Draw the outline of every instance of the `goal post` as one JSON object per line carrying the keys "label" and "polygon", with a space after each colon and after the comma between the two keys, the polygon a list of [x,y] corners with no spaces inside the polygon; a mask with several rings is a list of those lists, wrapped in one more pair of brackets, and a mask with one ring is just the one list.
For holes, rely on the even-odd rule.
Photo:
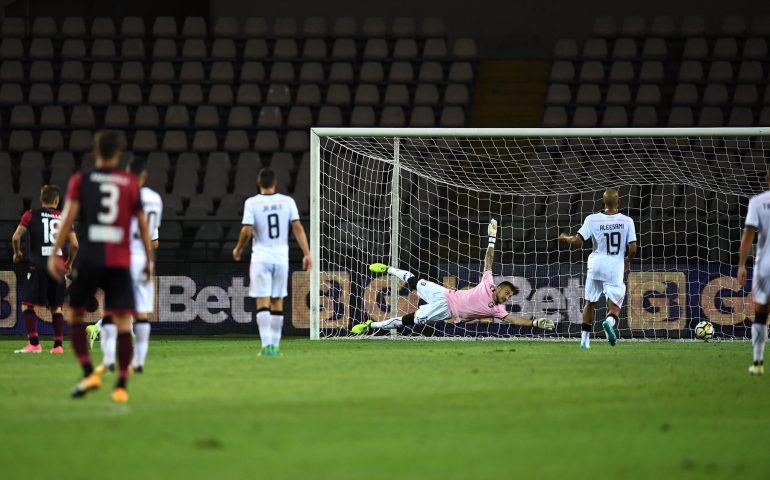
{"label": "goal post", "polygon": [[[400,331],[402,337],[485,338],[540,337],[579,338],[586,261],[591,243],[579,249],[555,241],[560,232],[576,232],[586,215],[599,210],[601,193],[608,187],[620,188],[621,210],[635,221],[640,250],[626,279],[627,292],[619,326],[620,337],[655,339],[692,338],[692,329],[701,319],[714,322],[719,338],[746,338],[753,310],[748,293],[734,281],[738,248],[747,198],[767,188],[764,180],[770,144],[770,128],[593,128],[587,129],[413,128],[311,128],[311,209],[310,242],[315,265],[310,274],[310,338],[349,338],[351,326],[369,319],[378,320],[415,311],[420,301],[399,279],[369,272],[368,263],[383,262],[412,271],[415,275],[451,288],[468,288],[479,281],[488,220],[495,217],[500,225],[493,272],[497,282],[508,279],[517,289],[507,308],[512,314],[529,318],[548,317],[557,324],[556,332],[547,334],[489,319],[460,325],[444,323]],[[601,337],[600,322],[594,322],[594,332]],[[598,318],[605,307],[602,299],[597,308]]]}

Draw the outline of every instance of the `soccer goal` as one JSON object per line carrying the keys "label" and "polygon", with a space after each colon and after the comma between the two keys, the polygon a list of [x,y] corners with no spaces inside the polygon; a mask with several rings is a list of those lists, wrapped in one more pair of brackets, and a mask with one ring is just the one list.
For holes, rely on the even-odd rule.
{"label": "soccer goal", "polygon": [[[590,242],[578,249],[556,241],[561,232],[576,232],[588,214],[602,210],[601,195],[607,187],[619,188],[622,211],[635,221],[640,250],[626,278],[627,292],[618,328],[621,338],[666,339],[693,338],[692,328],[702,319],[713,322],[719,339],[750,337],[751,297],[734,279],[747,198],[767,188],[765,180],[770,143],[770,128],[612,129],[453,129],[315,128],[311,130],[311,247],[317,263],[310,276],[310,334],[313,339],[349,337],[352,326],[368,319],[379,320],[415,311],[419,297],[393,276],[372,274],[367,267],[372,262],[388,263],[450,288],[460,289],[475,285],[480,279],[489,219],[494,218],[500,223],[493,271],[496,282],[508,280],[517,288],[507,307],[511,313],[528,318],[548,317],[557,324],[553,334],[489,320],[456,325],[445,323],[402,330],[397,335],[408,338],[442,337],[447,338],[579,337],[586,261],[591,249]],[[604,318],[605,306],[602,299],[597,307],[597,318]],[[595,334],[602,336],[601,321],[594,322]]]}

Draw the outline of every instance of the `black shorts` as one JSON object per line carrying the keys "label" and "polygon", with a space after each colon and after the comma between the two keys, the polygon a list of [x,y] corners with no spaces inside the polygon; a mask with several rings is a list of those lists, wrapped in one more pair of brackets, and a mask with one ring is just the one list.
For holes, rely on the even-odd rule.
{"label": "black shorts", "polygon": [[23,282],[22,297],[22,305],[50,308],[56,308],[60,307],[64,304],[66,295],[66,285],[63,283],[58,283],[49,276],[46,269],[39,267],[31,267]]}
{"label": "black shorts", "polygon": [[104,292],[104,314],[129,315],[134,313],[135,307],[132,277],[128,268],[111,268],[81,269],[73,270],[73,280],[70,286],[70,307],[76,310],[86,311],[93,299],[97,289],[101,288]]}

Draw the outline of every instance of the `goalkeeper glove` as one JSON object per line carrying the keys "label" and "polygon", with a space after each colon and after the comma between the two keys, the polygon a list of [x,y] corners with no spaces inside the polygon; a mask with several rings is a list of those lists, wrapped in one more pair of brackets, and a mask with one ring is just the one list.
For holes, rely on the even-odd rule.
{"label": "goalkeeper glove", "polygon": [[497,231],[497,222],[495,219],[491,219],[488,228],[488,237],[489,241],[488,248],[495,246]]}
{"label": "goalkeeper glove", "polygon": [[541,318],[534,320],[532,325],[535,327],[546,330],[552,330],[556,327],[555,326],[554,322],[549,319],[545,318]]}

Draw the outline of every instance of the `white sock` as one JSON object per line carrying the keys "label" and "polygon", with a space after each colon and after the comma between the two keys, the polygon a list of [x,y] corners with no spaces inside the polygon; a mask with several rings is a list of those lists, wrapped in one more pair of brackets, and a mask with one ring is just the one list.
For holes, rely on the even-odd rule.
{"label": "white sock", "polygon": [[590,332],[586,331],[581,331],[581,344],[588,346],[590,345]]}
{"label": "white sock", "polygon": [[114,365],[115,363],[116,346],[117,338],[117,326],[113,324],[107,324],[102,326],[100,333],[100,340],[103,354],[102,363],[107,366]]}
{"label": "white sock", "polygon": [[752,323],[752,342],[754,361],[763,361],[765,345],[767,338],[767,325],[759,323]]}
{"label": "white sock", "polygon": [[269,310],[263,310],[258,312],[257,313],[257,321],[260,337],[262,347],[265,347],[271,344],[271,316]]}
{"label": "white sock", "polygon": [[95,324],[100,330],[102,327],[103,323],[103,319],[99,319],[97,323]]}
{"label": "white sock", "polygon": [[615,321],[614,317],[610,316],[609,315],[606,319],[607,322],[609,323],[610,327],[615,327]]}
{"label": "white sock", "polygon": [[408,271],[395,268],[391,267],[388,267],[387,273],[391,275],[397,276],[397,277],[406,282],[407,281],[414,276],[413,274]]}
{"label": "white sock", "polygon": [[279,347],[281,337],[284,318],[283,314],[279,315],[271,314],[270,322],[271,340],[271,344],[276,347]]}
{"label": "white sock", "polygon": [[136,339],[134,351],[134,359],[132,363],[136,367],[142,367],[144,366],[149,346],[149,342],[151,327],[148,322],[138,322],[133,326],[136,333]]}
{"label": "white sock", "polygon": [[401,317],[395,317],[382,321],[378,322],[374,322],[371,324],[371,328],[388,329],[395,329],[401,327],[402,325]]}

